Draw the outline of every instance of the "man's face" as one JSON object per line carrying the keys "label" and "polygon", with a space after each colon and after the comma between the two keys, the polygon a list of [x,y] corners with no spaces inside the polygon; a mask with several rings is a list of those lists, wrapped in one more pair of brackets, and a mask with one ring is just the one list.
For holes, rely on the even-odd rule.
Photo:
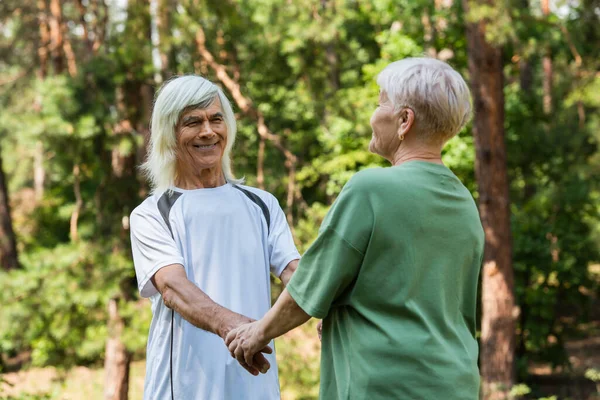
{"label": "man's face", "polygon": [[227,129],[220,101],[217,97],[211,105],[204,109],[194,109],[184,112],[181,116],[176,129],[177,149],[178,169],[180,174],[193,173],[197,172],[202,169],[215,168],[220,168],[221,164],[221,160],[227,143]]}
{"label": "man's face", "polygon": [[385,158],[389,159],[400,145],[400,141],[398,137],[398,116],[394,111],[394,107],[385,92],[381,91],[379,98],[379,105],[372,115],[370,122],[373,131],[373,135],[369,147],[370,152],[381,155]]}

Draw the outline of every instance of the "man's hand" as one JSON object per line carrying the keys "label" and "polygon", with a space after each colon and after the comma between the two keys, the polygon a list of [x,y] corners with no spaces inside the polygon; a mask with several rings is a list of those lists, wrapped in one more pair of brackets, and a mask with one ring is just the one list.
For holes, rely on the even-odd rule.
{"label": "man's hand", "polygon": [[225,342],[229,349],[231,354],[242,366],[245,364],[252,365],[253,361],[258,353],[266,348],[270,349],[267,345],[271,339],[265,337],[261,329],[260,321],[253,322],[243,325],[236,329],[230,331],[225,340]]}
{"label": "man's hand", "polygon": [[321,342],[322,338],[322,320],[321,320],[317,323],[316,330],[317,328],[318,337]]}
{"label": "man's hand", "polygon": [[[254,376],[258,376],[259,372],[265,373],[270,369],[270,364],[266,358],[262,353],[270,354],[273,352],[272,348],[266,345],[259,349],[260,351],[255,352],[250,359],[250,362],[242,361],[238,360],[241,366]],[[226,341],[226,345],[228,345],[226,338],[230,332],[234,331],[237,328],[241,327],[253,322],[254,320],[243,315],[231,312],[233,313],[227,313],[223,316],[220,324],[219,335]]]}

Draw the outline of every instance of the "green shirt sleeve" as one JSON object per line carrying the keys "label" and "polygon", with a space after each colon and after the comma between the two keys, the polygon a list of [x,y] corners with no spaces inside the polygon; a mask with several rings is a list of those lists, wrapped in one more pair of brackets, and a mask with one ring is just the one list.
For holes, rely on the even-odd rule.
{"label": "green shirt sleeve", "polygon": [[314,317],[323,318],[328,314],[330,309],[335,302],[349,287],[358,276],[371,234],[373,222],[372,208],[369,202],[368,193],[361,181],[355,176],[346,185],[329,211],[320,229],[318,237],[301,259],[298,267],[287,287],[288,292],[305,312]]}

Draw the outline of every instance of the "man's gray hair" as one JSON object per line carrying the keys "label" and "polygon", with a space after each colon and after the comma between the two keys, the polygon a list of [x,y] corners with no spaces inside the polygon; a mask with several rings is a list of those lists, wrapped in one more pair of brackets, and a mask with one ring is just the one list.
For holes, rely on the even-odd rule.
{"label": "man's gray hair", "polygon": [[397,111],[403,108],[411,108],[415,114],[415,121],[423,140],[444,143],[453,137],[464,127],[471,117],[471,98],[469,88],[461,75],[445,62],[431,58],[407,58],[402,60],[391,63],[378,75],[377,82],[381,89],[385,92]]}
{"label": "man's gray hair", "polygon": [[164,83],[158,91],[152,114],[151,129],[147,161],[140,167],[151,183],[153,194],[164,192],[174,185],[177,174],[176,167],[176,127],[183,112],[195,108],[208,108],[218,97],[220,101],[227,130],[227,140],[225,149],[222,159],[222,168],[225,179],[229,182],[234,184],[243,182],[234,177],[231,168],[230,152],[235,141],[237,129],[235,117],[230,102],[220,88],[208,80],[199,76],[187,75],[174,78]]}

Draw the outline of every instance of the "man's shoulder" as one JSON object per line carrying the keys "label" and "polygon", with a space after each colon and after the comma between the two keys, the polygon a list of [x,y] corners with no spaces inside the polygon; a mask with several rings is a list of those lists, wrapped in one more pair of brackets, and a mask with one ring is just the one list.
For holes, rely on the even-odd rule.
{"label": "man's shoulder", "polygon": [[157,204],[158,202],[159,196],[155,194],[149,196],[145,199],[131,212],[130,217],[142,216],[150,214],[154,214],[159,213]]}
{"label": "man's shoulder", "polygon": [[257,196],[270,207],[273,202],[277,200],[274,195],[269,192],[265,190],[250,186],[237,184],[233,187],[235,187],[244,191],[250,192],[252,194]]}

